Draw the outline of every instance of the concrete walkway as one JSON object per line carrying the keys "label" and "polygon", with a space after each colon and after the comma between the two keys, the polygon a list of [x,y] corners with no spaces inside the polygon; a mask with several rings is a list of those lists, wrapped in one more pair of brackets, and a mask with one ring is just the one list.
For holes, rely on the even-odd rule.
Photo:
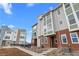
{"label": "concrete walkway", "polygon": [[25,49],[20,47],[16,47],[16,48],[21,50],[33,56],[45,56],[43,55],[38,53],[28,50]]}

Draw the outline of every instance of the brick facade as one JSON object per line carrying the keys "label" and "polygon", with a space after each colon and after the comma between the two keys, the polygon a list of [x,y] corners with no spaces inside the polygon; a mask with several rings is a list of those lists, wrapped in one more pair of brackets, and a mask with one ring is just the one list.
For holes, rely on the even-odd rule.
{"label": "brick facade", "polygon": [[37,46],[37,39],[32,39],[31,46]]}
{"label": "brick facade", "polygon": [[[71,40],[70,33],[68,29],[64,29],[66,30],[62,30],[55,33],[57,34],[53,36],[53,35],[47,37],[48,39],[48,43],[43,45],[45,49],[46,48],[57,48],[64,47],[68,47],[70,43],[72,49],[74,50],[78,50],[79,48],[79,44],[73,44]],[[62,34],[66,34],[67,39],[68,43],[69,44],[62,44],[61,40],[61,36]],[[52,46],[51,43],[53,39],[50,37],[54,37],[54,45],[56,46]],[[74,31],[77,32],[78,38],[79,36],[79,31]],[[56,39],[57,41],[55,44]],[[71,33],[72,33],[72,32],[71,31]]]}

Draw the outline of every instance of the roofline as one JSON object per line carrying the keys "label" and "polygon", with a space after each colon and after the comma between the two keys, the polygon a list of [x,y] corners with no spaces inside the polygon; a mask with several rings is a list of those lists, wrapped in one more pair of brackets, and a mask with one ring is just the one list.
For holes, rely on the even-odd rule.
{"label": "roofline", "polygon": [[36,26],[38,23],[35,23],[32,27]]}
{"label": "roofline", "polygon": [[63,3],[60,4],[56,7],[49,10],[45,13],[41,14],[41,15],[37,16],[37,18],[41,16],[42,15],[42,17],[49,13],[49,12],[54,11],[62,6]]}

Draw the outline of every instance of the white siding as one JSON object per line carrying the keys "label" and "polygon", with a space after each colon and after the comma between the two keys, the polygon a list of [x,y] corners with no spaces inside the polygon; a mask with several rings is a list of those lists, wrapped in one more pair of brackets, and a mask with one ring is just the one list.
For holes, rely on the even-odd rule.
{"label": "white siding", "polygon": [[[7,30],[4,35],[3,41],[4,40],[12,40],[13,38],[13,33],[11,32],[12,33],[7,33]],[[11,38],[9,39],[5,39],[6,36],[9,36]]]}
{"label": "white siding", "polygon": [[17,33],[15,32],[13,32],[13,40],[11,41],[16,41],[17,35]]}
{"label": "white siding", "polygon": [[[26,34],[21,32],[20,35],[20,41],[25,41],[26,37]],[[24,38],[21,38],[22,35]]]}
{"label": "white siding", "polygon": [[[68,28],[67,23],[64,12],[63,7],[62,7],[58,9],[53,12],[53,16],[54,28],[55,32],[58,31],[63,30]],[[58,16],[58,10],[60,10],[60,14]],[[59,23],[62,22],[62,24]]]}

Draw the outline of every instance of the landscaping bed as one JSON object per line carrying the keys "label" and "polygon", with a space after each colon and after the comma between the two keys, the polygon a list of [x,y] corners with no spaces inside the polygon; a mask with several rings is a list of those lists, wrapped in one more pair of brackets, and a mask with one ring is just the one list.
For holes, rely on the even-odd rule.
{"label": "landscaping bed", "polygon": [[0,56],[31,56],[31,55],[20,50],[16,48],[3,48],[1,49],[0,50]]}

